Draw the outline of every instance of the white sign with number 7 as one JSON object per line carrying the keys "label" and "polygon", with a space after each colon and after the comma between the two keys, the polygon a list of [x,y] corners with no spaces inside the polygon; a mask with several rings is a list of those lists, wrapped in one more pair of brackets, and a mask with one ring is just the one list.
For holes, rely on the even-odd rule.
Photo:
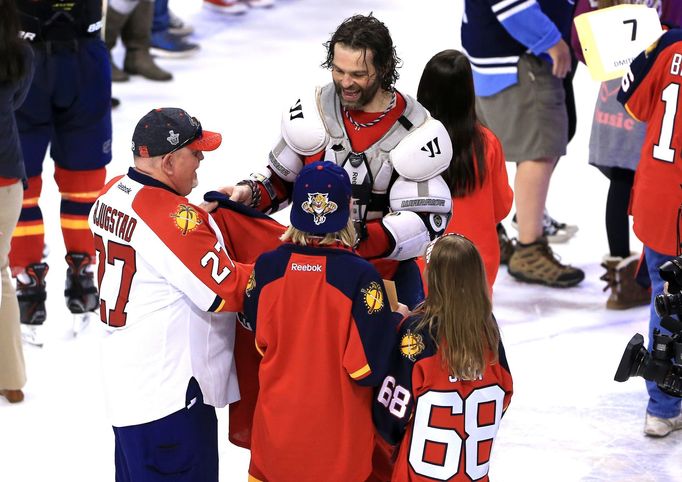
{"label": "white sign with number 7", "polygon": [[635,57],[658,39],[663,33],[657,11],[643,5],[627,4],[593,11],[577,16],[574,20],[586,63],[593,79],[601,81],[622,77]]}

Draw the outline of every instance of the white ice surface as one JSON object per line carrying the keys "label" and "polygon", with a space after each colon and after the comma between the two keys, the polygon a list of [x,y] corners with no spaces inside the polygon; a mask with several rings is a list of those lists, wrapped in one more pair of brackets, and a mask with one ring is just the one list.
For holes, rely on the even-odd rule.
{"label": "white ice surface", "polygon": [[[607,181],[597,170],[587,165],[587,146],[597,86],[581,66],[575,78],[579,120],[577,135],[553,176],[547,207],[558,220],[579,224],[580,232],[567,244],[553,246],[564,260],[585,269],[587,278],[579,287],[561,290],[515,283],[502,268],[495,289],[495,312],[500,323],[515,384],[515,394],[496,441],[491,466],[491,479],[499,482],[560,481],[682,481],[682,432],[657,441],[641,434],[647,396],[641,379],[619,384],[612,380],[625,344],[635,332],[647,333],[647,307],[620,312],[606,311],[599,263],[608,249],[603,221]],[[330,73],[319,67],[326,53],[322,45],[341,20],[355,13],[373,12],[389,26],[403,64],[398,89],[414,95],[424,63],[438,50],[459,47],[460,0],[343,0],[279,0],[273,10],[253,10],[240,18],[225,18],[202,10],[200,0],[170,0],[174,10],[198,29],[193,39],[201,43],[201,52],[193,59],[158,61],[176,75],[172,83],[155,83],[136,78],[127,84],[114,84],[114,93],[123,103],[114,113],[114,159],[108,169],[109,176],[125,172],[131,161],[130,140],[136,120],[153,107],[180,106],[199,118],[206,129],[223,132],[224,144],[217,152],[208,153],[199,172],[200,185],[191,198],[198,202],[201,192],[240,180],[265,163],[266,156],[278,134],[280,112],[304,89],[329,81]],[[93,323],[78,339],[71,336],[71,317],[63,303],[64,251],[58,223],[59,195],[51,179],[54,166],[46,160],[42,202],[49,248],[48,306],[44,348],[25,347],[28,375],[25,403],[11,406],[0,398],[0,482],[67,481],[113,481],[113,434],[105,417],[97,351],[98,323]],[[221,482],[246,480],[249,453],[227,443],[227,410],[219,410]],[[123,52],[118,46],[114,55],[119,63]],[[633,250],[642,247],[632,236]]]}

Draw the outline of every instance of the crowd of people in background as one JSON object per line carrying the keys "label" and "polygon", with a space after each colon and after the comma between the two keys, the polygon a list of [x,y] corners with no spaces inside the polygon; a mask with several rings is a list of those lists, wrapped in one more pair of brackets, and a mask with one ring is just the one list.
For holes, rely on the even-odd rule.
{"label": "crowd of people in background", "polygon": [[[459,464],[461,444],[493,439],[512,397],[512,379],[494,315],[493,287],[501,264],[516,281],[566,289],[583,282],[584,270],[558,260],[550,244],[568,241],[578,228],[552,219],[545,206],[553,172],[576,129],[576,112],[571,82],[582,50],[571,27],[575,14],[623,3],[641,3],[658,9],[662,21],[682,25],[682,8],[672,1],[540,0],[529,2],[465,0],[461,50],[436,52],[424,68],[415,97],[396,88],[400,61],[387,27],[373,15],[357,15],[343,21],[325,45],[329,84],[294,99],[266,169],[212,194],[201,207],[187,203],[203,153],[218,148],[222,139],[182,109],[153,109],[139,122],[133,136],[134,167],[105,187],[111,155],[111,85],[137,75],[156,82],[174,78],[156,63],[155,56],[182,58],[199,52],[191,25],[171,12],[168,0],[108,0],[105,13],[101,0],[55,3],[46,1],[4,0],[0,3],[0,129],[0,196],[5,201],[0,222],[0,261],[3,277],[0,316],[0,394],[13,403],[22,401],[26,377],[20,338],[41,347],[40,328],[47,318],[43,219],[39,204],[44,159],[52,158],[61,199],[60,224],[66,249],[64,301],[75,316],[97,311],[111,332],[105,350],[107,400],[115,435],[117,480],[144,480],[149,469],[186,474],[187,480],[218,481],[216,408],[235,401],[237,380],[241,389],[240,413],[230,417],[230,438],[253,450],[249,480],[279,480],[296,473],[296,480],[447,480],[465,472],[473,479],[487,480],[490,449]],[[641,196],[631,203],[630,193],[648,192],[638,164],[659,166],[643,153],[658,117],[647,110],[652,101],[634,87],[629,93],[616,80],[602,83],[594,114],[588,161],[610,179],[605,221],[610,251],[603,263],[609,296],[606,309],[624,309],[651,304],[650,331],[661,328],[651,300],[664,289],[656,267],[673,256],[671,231],[653,232]],[[644,433],[658,438],[682,427],[680,404],[650,383]],[[292,378],[290,374],[318,370],[316,393],[328,398],[324,409],[347,415],[347,423],[326,424],[333,438],[311,442],[327,412],[301,403],[312,382]],[[150,469],[145,453],[151,447],[170,444],[177,430],[198,443],[195,447],[174,448],[173,460],[201,460],[193,469],[173,463]],[[274,0],[203,0],[205,9],[232,16],[275,5]],[[118,291],[98,290],[115,258],[124,261],[125,312]],[[175,333],[177,354],[162,360],[131,353],[137,344],[164,344]],[[157,320],[165,332],[150,324],[158,309],[144,290],[160,286],[176,316]],[[447,426],[460,437],[440,454],[428,449],[429,435]],[[246,248],[229,234],[236,223],[268,232]],[[295,294],[305,280],[327,317],[305,316],[309,298],[299,300]],[[651,123],[622,129],[600,119],[611,114],[629,119],[632,111]],[[628,206],[635,208],[635,230],[645,244],[645,254],[630,252]],[[656,55],[682,51],[682,35],[673,29]],[[128,231],[112,227],[111,206],[137,221]],[[502,225],[515,199],[517,237],[511,240]],[[288,229],[266,217],[293,202]],[[125,50],[123,65],[116,65],[110,53],[120,39]],[[637,58],[635,76],[650,79],[649,66]],[[469,409],[480,411],[478,420],[451,421]],[[221,311],[231,312],[217,336],[212,329]],[[515,164],[514,189],[509,185],[506,162]],[[154,216],[162,201],[176,216]],[[183,242],[203,232],[201,249]],[[282,402],[299,416],[277,412]],[[299,316],[293,325],[288,312],[295,306]],[[438,416],[437,407],[448,407],[450,416]],[[195,338],[181,341],[188,325]],[[235,324],[235,312],[244,312],[242,324]],[[164,389],[164,406],[153,404]],[[430,426],[434,412],[440,428]],[[649,269],[637,269],[643,257]]]}
{"label": "crowd of people in background", "polygon": [[[169,0],[111,0],[107,2],[106,17],[105,41],[110,52],[114,47],[120,37],[126,52],[123,67],[119,68],[112,60],[112,82],[123,82],[129,80],[129,75],[139,75],[152,81],[167,81],[172,79],[172,74],[155,64],[154,57],[175,58],[185,58],[196,54],[200,49],[200,45],[190,40],[194,30],[192,25],[173,13],[169,8]],[[247,13],[250,8],[272,8],[275,4],[275,0],[204,0],[203,5],[206,10],[225,15],[241,15]]]}

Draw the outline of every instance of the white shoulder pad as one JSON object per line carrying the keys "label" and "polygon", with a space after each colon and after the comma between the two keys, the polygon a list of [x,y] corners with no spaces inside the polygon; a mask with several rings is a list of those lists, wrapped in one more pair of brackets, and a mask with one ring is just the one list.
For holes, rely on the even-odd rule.
{"label": "white shoulder pad", "polygon": [[391,235],[395,243],[394,251],[386,258],[400,261],[409,259],[423,255],[427,246],[430,241],[430,234],[422,219],[417,213],[409,211],[396,211],[388,214],[382,218],[382,223],[384,227]]}
{"label": "white shoulder pad", "polygon": [[397,178],[390,189],[389,197],[391,210],[396,211],[408,210],[415,212],[420,212],[446,214],[450,214],[452,207],[452,198],[448,185],[440,175],[424,181],[417,182],[406,179],[402,176]]}
{"label": "white shoulder pad", "polygon": [[312,155],[325,149],[329,142],[329,136],[323,120],[322,120],[317,101],[319,88],[315,90],[314,95],[299,98],[290,108],[283,112],[281,124],[282,137],[293,151],[303,156]]}
{"label": "white shoulder pad", "polygon": [[275,173],[281,178],[289,182],[294,182],[303,165],[303,159],[295,152],[290,148],[285,140],[281,138],[277,144],[270,152],[268,158],[268,164]]}
{"label": "white shoulder pad", "polygon": [[404,137],[400,142],[390,153],[390,159],[393,166],[400,175],[408,179],[416,181],[422,181],[435,176],[447,169],[452,158],[452,147],[449,135],[442,123],[435,119],[429,117],[423,124]]}

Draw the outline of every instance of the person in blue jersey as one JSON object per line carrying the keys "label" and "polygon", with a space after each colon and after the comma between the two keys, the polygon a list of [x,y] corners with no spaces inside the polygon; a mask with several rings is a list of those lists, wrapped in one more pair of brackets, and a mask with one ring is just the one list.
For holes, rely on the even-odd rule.
{"label": "person in blue jersey", "polygon": [[290,225],[282,237],[284,245],[259,257],[247,287],[244,306],[246,323],[255,331],[255,344],[262,357],[258,375],[260,387],[253,420],[251,447],[250,480],[263,481],[295,480],[299,482],[327,480],[365,482],[372,469],[372,454],[375,436],[371,416],[372,387],[381,383],[387,371],[389,355],[395,346],[397,324],[407,312],[406,306],[398,304],[397,312],[392,312],[383,283],[376,268],[353,251],[357,236],[350,216],[351,186],[347,171],[333,162],[318,161],[304,166],[294,182]]}
{"label": "person in blue jersey", "polygon": [[548,231],[544,228],[545,204],[552,174],[558,158],[565,154],[570,132],[569,105],[564,80],[570,73],[573,61],[568,44],[574,3],[570,0],[466,0],[461,33],[463,46],[472,64],[479,116],[483,123],[495,133],[502,143],[507,161],[517,163],[514,186],[519,235],[516,247],[508,262],[509,273],[518,280],[556,287],[571,287],[585,279],[583,270],[559,262],[548,244]]}

